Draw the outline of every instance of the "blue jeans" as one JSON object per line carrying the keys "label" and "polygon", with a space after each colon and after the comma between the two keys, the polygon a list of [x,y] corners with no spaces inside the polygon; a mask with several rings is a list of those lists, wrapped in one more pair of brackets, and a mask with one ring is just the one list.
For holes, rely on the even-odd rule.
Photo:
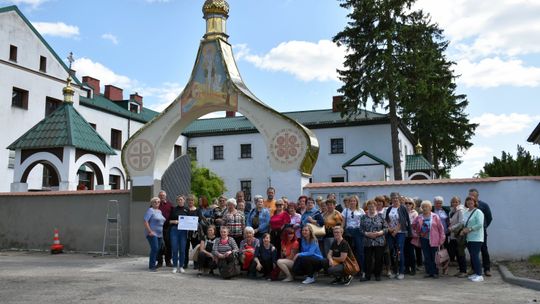
{"label": "blue jeans", "polygon": [[157,256],[162,243],[162,238],[160,238],[156,236],[151,236],[147,235],[146,237],[148,241],[150,246],[149,263],[149,269],[156,269],[156,266]]}
{"label": "blue jeans", "polygon": [[172,226],[170,230],[170,236],[172,256],[173,263],[173,267],[183,266],[186,256],[187,230],[178,230],[176,226]]}
{"label": "blue jeans", "polygon": [[476,275],[482,275],[482,265],[480,261],[480,252],[483,245],[483,242],[467,242],[467,248],[470,254],[470,258],[473,270]]}
{"label": "blue jeans", "polygon": [[[398,233],[394,236],[392,236],[389,232],[387,235],[388,245],[391,255],[393,258],[396,254],[396,250],[399,250],[399,270],[397,271],[399,274],[403,274],[405,269],[405,263],[404,248],[406,233]],[[397,266],[398,265],[394,265],[394,271],[396,270]]]}
{"label": "blue jeans", "polygon": [[360,228],[348,228],[346,229],[346,233],[350,238],[352,244],[350,244],[354,249],[355,256],[361,268],[361,272],[365,272],[364,249],[364,237],[360,230]]}
{"label": "blue jeans", "polygon": [[425,270],[426,274],[433,276],[433,275],[438,274],[438,269],[435,262],[435,256],[438,249],[438,247],[431,247],[429,239],[425,238],[421,237],[423,238],[420,238],[422,251],[423,253]]}

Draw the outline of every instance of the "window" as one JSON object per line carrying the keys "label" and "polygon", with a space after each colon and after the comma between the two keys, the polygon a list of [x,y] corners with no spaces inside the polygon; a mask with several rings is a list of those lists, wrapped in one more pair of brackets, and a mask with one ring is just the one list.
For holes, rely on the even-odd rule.
{"label": "window", "polygon": [[241,153],[241,158],[243,159],[252,158],[251,149],[251,144],[242,144],[240,145]]}
{"label": "window", "polygon": [[117,150],[121,150],[122,142],[122,132],[119,130],[115,129],[111,129],[111,147]]}
{"label": "window", "polygon": [[245,192],[244,193],[244,198],[246,202],[252,201],[251,200],[251,180],[242,180],[244,181],[240,181],[240,185],[241,191]]}
{"label": "window", "polygon": [[17,60],[17,47],[13,45],[10,45],[10,47],[9,60],[12,61],[16,62]]}
{"label": "window", "polygon": [[139,106],[136,104],[130,103],[130,108],[129,110],[134,113],[139,113]]}
{"label": "window", "polygon": [[191,161],[196,161],[197,159],[197,147],[188,147],[187,152],[190,157]]}
{"label": "window", "polygon": [[97,125],[93,123],[89,123],[90,126],[95,130],[97,130]]}
{"label": "window", "polygon": [[334,176],[336,177],[331,177],[331,182],[334,183],[340,182],[344,182],[345,180],[343,176]]}
{"label": "window", "polygon": [[47,60],[47,58],[43,56],[40,56],[40,61],[39,70],[42,72],[46,72]]}
{"label": "window", "polygon": [[8,168],[13,169],[15,164],[15,151],[10,150],[9,153],[8,164]]}
{"label": "window", "polygon": [[59,182],[58,177],[56,173],[52,168],[47,165],[43,165],[42,178],[42,187],[48,188],[53,187],[59,186]]}
{"label": "window", "polygon": [[109,181],[110,189],[113,190],[119,190],[120,188],[120,176],[116,175],[109,175]]}
{"label": "window", "polygon": [[175,145],[174,148],[174,159],[175,159],[181,156],[182,154],[182,146],[180,145]]}
{"label": "window", "polygon": [[224,147],[221,145],[217,146],[213,146],[213,159],[216,160],[223,160],[224,158],[224,154],[223,156],[224,151]]}
{"label": "window", "polygon": [[13,86],[12,97],[12,106],[24,109],[28,109],[28,91],[14,87]]}
{"label": "window", "polygon": [[343,138],[334,138],[332,139],[331,140],[331,154],[340,154],[344,153],[343,146]]}
{"label": "window", "polygon": [[62,103],[62,101],[60,100],[49,97],[46,97],[45,110],[45,116],[47,116],[54,112]]}

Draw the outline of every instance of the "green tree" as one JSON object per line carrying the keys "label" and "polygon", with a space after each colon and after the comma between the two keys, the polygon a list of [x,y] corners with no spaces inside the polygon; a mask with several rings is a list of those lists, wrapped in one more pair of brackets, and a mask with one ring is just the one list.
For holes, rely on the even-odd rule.
{"label": "green tree", "polygon": [[484,167],[478,174],[478,176],[483,177],[519,176],[540,176],[540,158],[531,156],[531,154],[518,144],[517,149],[517,154],[515,160],[510,153],[503,151],[501,158],[493,157],[493,161],[490,163],[485,163]]}
{"label": "green tree", "polygon": [[429,17],[421,11],[417,11],[410,14],[411,26],[405,27],[403,33],[403,39],[404,49],[403,56],[405,64],[402,70],[406,80],[404,83],[403,94],[400,99],[400,114],[404,123],[412,130],[424,147],[423,154],[434,166],[440,176],[448,176],[450,168],[459,165],[461,161],[458,155],[458,150],[466,150],[472,146],[471,139],[478,124],[471,123],[464,111],[468,104],[466,95],[456,94],[455,78],[452,67],[456,64],[446,58],[445,53],[449,43],[443,36],[443,31],[429,21]]}
{"label": "green tree", "polygon": [[399,98],[401,94],[400,89],[404,87],[405,78],[401,71],[404,65],[401,35],[404,29],[409,23],[408,11],[415,0],[340,0],[340,6],[350,11],[348,15],[350,20],[344,30],[336,34],[333,38],[334,43],[346,46],[348,53],[345,58],[345,70],[338,70],[339,77],[345,84],[337,91],[344,94],[341,106],[342,115],[346,115],[350,118],[359,114],[370,99],[375,106],[384,105],[389,111],[389,115],[391,130],[393,160],[394,168],[394,177],[397,181],[402,179],[398,134],[399,120],[397,115]]}
{"label": "green tree", "polygon": [[198,197],[205,196],[210,201],[215,198],[220,196],[222,194],[227,190],[224,182],[221,178],[214,173],[208,169],[203,167],[198,167],[196,162],[192,160],[191,165],[192,169],[191,184],[191,189],[193,194]]}
{"label": "green tree", "polygon": [[463,112],[468,103],[466,96],[456,94],[452,67],[454,63],[446,59],[444,53],[449,43],[443,39],[441,30],[421,11],[412,11],[411,6],[416,0],[341,0],[341,6],[351,11],[348,16],[350,20],[345,29],[332,38],[337,44],[346,46],[348,51],[344,64],[346,69],[337,71],[344,84],[338,91],[344,94],[341,114],[351,117],[359,114],[369,100],[376,106],[382,106],[388,109],[391,128],[393,162],[395,180],[402,179],[399,148],[398,131],[401,115],[403,123],[412,129],[425,147],[423,153],[435,166],[441,175],[447,174],[449,168],[460,163],[456,150],[469,148],[471,144],[470,139],[474,133],[475,124],[470,124],[467,117]]}

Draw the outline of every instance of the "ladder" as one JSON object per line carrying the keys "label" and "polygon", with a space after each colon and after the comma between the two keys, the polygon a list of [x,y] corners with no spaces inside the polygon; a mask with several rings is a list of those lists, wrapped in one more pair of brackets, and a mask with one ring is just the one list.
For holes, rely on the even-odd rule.
{"label": "ladder", "polygon": [[109,200],[107,204],[107,212],[105,220],[105,228],[103,240],[102,255],[103,256],[106,254],[112,254],[116,253],[116,257],[119,257],[123,251],[122,232],[121,227],[120,208],[118,200]]}

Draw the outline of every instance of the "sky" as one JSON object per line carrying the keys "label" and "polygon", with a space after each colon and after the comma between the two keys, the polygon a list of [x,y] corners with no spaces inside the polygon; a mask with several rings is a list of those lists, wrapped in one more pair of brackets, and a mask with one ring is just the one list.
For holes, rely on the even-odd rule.
{"label": "sky", "polygon": [[[418,0],[414,6],[429,13],[433,21],[439,24],[450,43],[447,56],[455,62],[455,74],[459,75],[457,93],[467,95],[470,104],[465,110],[471,121],[480,124],[472,140],[473,146],[466,151],[460,151],[463,163],[451,171],[451,178],[470,178],[481,170],[484,164],[505,151],[515,155],[518,144],[536,156],[540,156],[540,148],[525,141],[540,121],[540,0]],[[102,85],[112,84],[124,89],[124,98],[135,91],[144,97],[144,106],[158,111],[162,110],[178,96],[189,79],[200,41],[206,29],[201,10],[204,0],[68,0],[0,0],[0,6],[16,4],[62,59],[72,51],[76,60],[73,65],[79,78],[86,75],[100,79]],[[332,97],[342,85],[337,76],[336,69],[342,68],[345,49],[336,46],[331,40],[347,23],[347,10],[340,7],[338,0],[229,0],[230,10],[227,30],[243,80],[254,94],[265,103],[281,112],[331,108]]]}

